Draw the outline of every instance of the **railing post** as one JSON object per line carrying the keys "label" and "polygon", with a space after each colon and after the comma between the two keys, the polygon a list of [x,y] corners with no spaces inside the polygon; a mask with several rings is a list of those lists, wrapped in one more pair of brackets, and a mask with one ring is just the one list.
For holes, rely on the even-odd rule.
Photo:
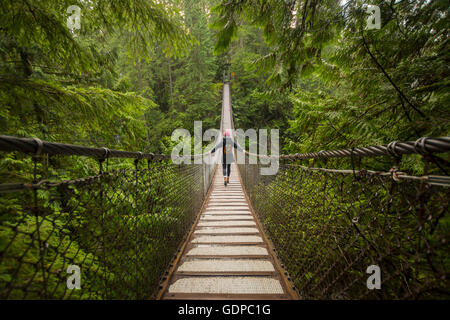
{"label": "railing post", "polygon": [[[47,298],[47,285],[45,263],[45,247],[42,242],[40,233],[40,229],[41,223],[39,220],[40,215],[40,211],[38,205],[37,188],[33,188],[33,210],[35,215],[36,231],[38,247],[39,256],[39,260],[36,267],[41,269],[43,280],[43,290],[40,297]],[[35,153],[33,156],[33,184],[36,184],[38,182],[37,175],[37,167],[39,159],[41,159],[42,155],[43,143],[39,138],[33,138],[37,145]],[[36,269],[36,273],[38,272]]]}
{"label": "railing post", "polygon": [[105,225],[106,218],[106,214],[104,206],[104,197],[103,180],[103,176],[105,172],[104,167],[103,169],[103,164],[106,159],[106,172],[108,171],[109,163],[109,158],[110,150],[104,146],[104,156],[98,159],[99,167],[99,173],[100,177],[99,182],[100,193],[99,191],[100,211],[101,218],[100,221],[101,225],[100,227],[101,229],[102,249],[101,255],[103,260],[102,262],[104,270],[104,289],[102,295],[104,300],[108,298],[107,290],[108,291],[107,263],[106,254],[107,253],[106,246],[107,242],[106,237],[107,228]]}
{"label": "railing post", "polygon": [[140,299],[140,289],[139,287],[141,279],[138,275],[138,260],[139,262],[138,255],[139,250],[138,245],[139,241],[138,222],[139,213],[138,210],[139,186],[139,171],[138,164],[142,157],[142,152],[139,152],[139,157],[134,160],[135,172],[134,171],[135,179],[135,192],[134,196],[135,204],[134,217],[134,222],[135,244],[135,250],[134,254],[135,260],[135,273],[134,275],[136,290],[134,299]]}
{"label": "railing post", "polygon": [[106,158],[101,158],[99,159],[98,160],[99,164],[100,186],[99,194],[100,210],[101,219],[100,220],[101,226],[100,224],[102,243],[102,256],[103,260],[102,262],[104,269],[104,289],[102,295],[104,300],[107,298],[107,278],[106,273],[107,275],[106,264],[106,250],[105,227],[104,222],[105,224],[105,215],[103,201],[103,183],[101,179],[101,177],[103,174],[103,163],[105,159]]}
{"label": "railing post", "polygon": [[[242,176],[244,181],[244,185],[246,189],[247,189],[247,164],[246,157],[244,157],[244,162],[242,166],[243,167],[243,171]],[[248,191],[248,190],[245,191],[249,192]]]}
{"label": "railing post", "polygon": [[207,167],[204,160],[202,155],[202,197],[204,198],[206,194],[206,181]]}
{"label": "railing post", "polygon": [[[39,206],[38,208],[38,203],[37,188],[33,188],[33,210],[35,215],[35,219],[37,240],[38,245],[39,259],[37,268],[41,268],[42,275],[43,279],[43,289],[41,293],[41,298],[47,298],[47,285],[45,263],[45,247],[41,239],[40,231],[40,227],[42,222],[39,221],[40,213]],[[41,156],[39,150],[33,157],[34,166],[33,173],[33,184],[36,184],[38,182],[37,177],[37,167],[38,161]]]}

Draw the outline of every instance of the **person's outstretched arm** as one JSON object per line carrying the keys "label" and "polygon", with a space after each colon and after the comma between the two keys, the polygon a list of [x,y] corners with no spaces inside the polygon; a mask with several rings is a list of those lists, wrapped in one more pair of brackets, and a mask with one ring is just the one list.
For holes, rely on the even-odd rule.
{"label": "person's outstretched arm", "polygon": [[240,145],[235,142],[234,143],[234,148],[241,152],[244,150],[240,147]]}
{"label": "person's outstretched arm", "polygon": [[220,142],[215,146],[214,147],[210,152],[213,153],[218,149],[222,147],[222,141]]}

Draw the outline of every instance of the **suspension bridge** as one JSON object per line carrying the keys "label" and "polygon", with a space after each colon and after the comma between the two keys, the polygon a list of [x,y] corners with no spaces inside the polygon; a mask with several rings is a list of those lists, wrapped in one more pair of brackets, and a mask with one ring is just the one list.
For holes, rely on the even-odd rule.
{"label": "suspension bridge", "polygon": [[[210,299],[214,298],[233,299],[291,299],[297,296],[284,275],[283,271],[268,242],[246,198],[236,164],[232,163],[230,181],[228,185],[224,186],[220,170],[217,170],[204,205],[190,237],[167,282],[169,287],[161,292],[161,297],[167,299]],[[223,88],[222,115],[221,130],[233,129],[230,95],[230,82],[225,82]]]}
{"label": "suspension bridge", "polygon": [[[211,161],[200,164],[174,164],[168,155],[95,148],[0,135],[0,150],[22,161],[29,172],[22,177],[10,177],[0,184],[1,227],[0,232],[0,299],[316,299],[407,299],[448,297],[448,211],[450,196],[450,178],[444,172],[448,162],[436,154],[450,152],[450,137],[425,138],[404,142],[395,141],[385,145],[279,156],[280,166],[276,175],[260,175],[260,169],[265,165],[249,163],[250,154],[244,150],[246,163],[233,164],[229,186],[224,187],[216,155],[207,154]],[[223,86],[221,130],[234,129],[229,80]],[[418,154],[425,168],[424,176],[412,176],[399,168],[403,155]],[[368,289],[368,267],[372,265],[378,266],[382,273],[380,290]],[[68,180],[76,170],[69,159],[85,157],[88,176]],[[390,166],[385,172],[364,168],[364,160],[380,157]],[[68,277],[79,276],[80,289],[68,287]],[[79,275],[68,273],[68,266],[79,266]],[[350,164],[352,169],[340,169]]]}

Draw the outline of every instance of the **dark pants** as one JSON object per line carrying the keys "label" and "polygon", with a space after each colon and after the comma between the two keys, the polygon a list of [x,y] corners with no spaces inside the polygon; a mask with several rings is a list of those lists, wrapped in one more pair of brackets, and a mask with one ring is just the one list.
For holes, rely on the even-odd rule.
{"label": "dark pants", "polygon": [[222,164],[223,174],[224,177],[228,177],[230,176],[231,168],[231,164]]}

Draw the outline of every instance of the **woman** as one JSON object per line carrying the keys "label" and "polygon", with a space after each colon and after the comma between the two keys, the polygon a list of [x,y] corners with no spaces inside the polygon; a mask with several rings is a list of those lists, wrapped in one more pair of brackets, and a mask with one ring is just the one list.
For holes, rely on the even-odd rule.
{"label": "woman", "polygon": [[243,149],[231,139],[231,130],[227,129],[224,133],[222,141],[215,146],[211,151],[211,153],[215,153],[216,149],[223,148],[222,167],[223,169],[224,183],[225,187],[229,182],[229,178],[231,171],[231,165],[234,161],[233,153],[232,151],[232,147],[236,148],[239,151],[243,151]]}

